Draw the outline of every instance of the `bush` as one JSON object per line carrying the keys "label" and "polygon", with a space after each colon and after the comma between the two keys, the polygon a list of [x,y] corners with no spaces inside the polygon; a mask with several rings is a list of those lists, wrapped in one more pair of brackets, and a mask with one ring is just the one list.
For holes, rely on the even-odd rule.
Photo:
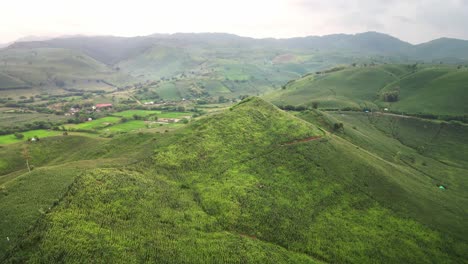
{"label": "bush", "polygon": [[344,128],[344,127],[343,123],[334,123],[333,127],[334,131],[337,131],[341,129],[342,131]]}
{"label": "bush", "polygon": [[18,139],[23,139],[24,137],[24,135],[20,133],[16,132],[15,134],[14,132],[14,136]]}
{"label": "bush", "polygon": [[388,102],[397,102],[399,99],[399,95],[400,91],[399,87],[396,87],[395,90],[386,92],[383,93],[382,96],[383,101]]}

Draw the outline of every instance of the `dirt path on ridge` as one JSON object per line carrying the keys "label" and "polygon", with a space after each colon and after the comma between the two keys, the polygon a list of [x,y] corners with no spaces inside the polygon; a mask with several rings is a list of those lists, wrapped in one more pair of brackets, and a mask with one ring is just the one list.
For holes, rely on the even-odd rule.
{"label": "dirt path on ridge", "polygon": [[290,145],[301,143],[307,142],[315,140],[322,138],[322,136],[311,136],[313,137],[309,137],[307,138],[301,139],[286,143],[281,144],[281,146]]}

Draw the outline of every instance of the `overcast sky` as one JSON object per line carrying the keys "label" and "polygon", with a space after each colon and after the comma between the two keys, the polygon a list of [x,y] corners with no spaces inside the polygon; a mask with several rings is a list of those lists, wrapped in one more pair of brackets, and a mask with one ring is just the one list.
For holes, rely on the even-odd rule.
{"label": "overcast sky", "polygon": [[337,33],[357,33],[367,31],[376,31],[386,33],[412,43],[419,43],[441,37],[448,37],[468,39],[468,0],[282,0],[109,0],[16,0],[2,2],[2,11],[0,15],[0,43],[9,42],[28,35],[51,36],[70,34],[135,36],[156,33],[194,32],[224,32],[253,37],[274,37],[278,38],[313,35],[323,35]]}

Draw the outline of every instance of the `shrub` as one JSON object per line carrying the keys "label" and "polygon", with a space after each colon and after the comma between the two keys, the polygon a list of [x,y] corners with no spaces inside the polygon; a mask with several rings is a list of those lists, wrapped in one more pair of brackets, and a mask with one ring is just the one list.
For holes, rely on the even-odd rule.
{"label": "shrub", "polygon": [[399,99],[399,91],[392,91],[388,92],[385,92],[382,96],[383,101],[388,102],[397,102]]}
{"label": "shrub", "polygon": [[337,131],[341,129],[342,129],[343,131],[344,127],[343,123],[334,123],[333,127],[334,131]]}

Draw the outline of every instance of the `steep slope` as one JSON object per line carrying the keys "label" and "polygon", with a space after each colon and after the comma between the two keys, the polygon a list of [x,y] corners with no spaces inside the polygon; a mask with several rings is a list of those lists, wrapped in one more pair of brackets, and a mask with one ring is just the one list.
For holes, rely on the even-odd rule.
{"label": "steep slope", "polygon": [[[296,118],[257,98],[249,98],[225,112],[202,119],[173,135],[153,140],[154,156],[140,163],[123,169],[98,169],[89,171],[78,177],[60,204],[42,218],[15,249],[9,252],[4,262],[82,262],[92,259],[97,262],[233,263],[244,262],[267,263],[313,263],[319,260],[335,263],[394,263],[398,262],[427,263],[439,262],[460,263],[466,258],[466,229],[463,224],[465,208],[446,206],[449,199],[427,177],[402,165],[389,162],[338,137],[324,132],[315,125]],[[434,221],[424,216],[429,215],[441,216]],[[449,222],[440,222],[441,218],[449,218]]]}

